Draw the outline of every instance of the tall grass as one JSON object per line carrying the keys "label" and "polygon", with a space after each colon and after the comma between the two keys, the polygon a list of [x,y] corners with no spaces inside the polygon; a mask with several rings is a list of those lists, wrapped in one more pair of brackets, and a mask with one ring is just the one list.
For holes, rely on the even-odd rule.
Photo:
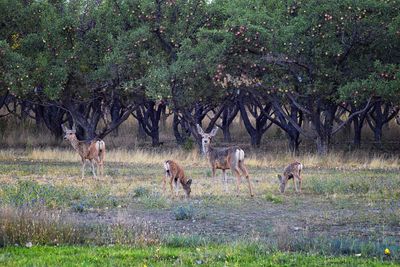
{"label": "tall grass", "polygon": [[[245,163],[249,166],[257,168],[282,168],[292,161],[297,160],[301,161],[306,168],[336,169],[341,170],[352,169],[356,170],[369,169],[400,169],[400,158],[396,155],[386,156],[388,155],[373,154],[366,152],[355,152],[351,153],[337,152],[332,152],[325,156],[320,156],[310,153],[306,153],[294,156],[290,153],[274,153],[254,151],[246,153]],[[188,152],[180,149],[153,150],[139,149],[130,150],[124,149],[113,149],[107,151],[105,163],[126,163],[142,165],[162,165],[162,162],[168,159],[174,159],[189,167],[208,167],[208,161],[201,156],[196,149]],[[80,167],[79,156],[73,149],[49,148],[35,148],[30,150],[9,149],[0,151],[0,160],[5,161],[49,161],[74,162]]]}
{"label": "tall grass", "polygon": [[23,246],[30,243],[34,245],[78,245],[82,244],[99,245],[134,245],[138,246],[160,244],[160,233],[158,228],[153,226],[147,221],[140,219],[132,219],[127,221],[123,215],[112,224],[100,224],[85,222],[77,219],[70,214],[59,210],[48,211],[44,209],[32,208],[18,208],[4,206],[0,208],[0,246],[18,245]]}

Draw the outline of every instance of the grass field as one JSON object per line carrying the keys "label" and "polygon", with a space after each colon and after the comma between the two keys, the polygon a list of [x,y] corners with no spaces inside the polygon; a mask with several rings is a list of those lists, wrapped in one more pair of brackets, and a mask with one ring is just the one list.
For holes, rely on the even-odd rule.
{"label": "grass field", "polygon": [[[104,177],[92,178],[88,167],[84,181],[80,177],[80,165],[78,157],[72,150],[33,149],[29,150],[1,150],[0,155],[0,248],[0,265],[52,265],[57,258],[67,266],[81,261],[85,265],[103,264],[103,257],[111,258],[107,265],[147,264],[152,266],[174,264],[178,258],[183,265],[196,265],[197,258],[207,265],[224,265],[227,259],[230,267],[236,263],[241,267],[246,262],[255,265],[298,265],[319,266],[325,262],[329,265],[366,265],[394,264],[400,261],[400,177],[398,157],[385,157],[363,154],[332,154],[323,158],[307,154],[296,157],[305,165],[302,195],[294,193],[291,182],[284,195],[279,194],[277,174],[281,172],[286,163],[294,159],[289,155],[250,154],[246,160],[255,190],[255,197],[251,198],[243,181],[240,195],[236,197],[234,191],[235,182],[229,173],[229,193],[224,192],[219,173],[218,179],[212,180],[208,163],[194,152],[173,151],[115,150],[108,152]],[[180,191],[182,197],[172,198],[169,191],[162,192],[161,180],[163,175],[162,161],[166,159],[177,159],[193,179],[191,200],[183,198],[184,192]],[[385,248],[390,249],[390,256],[384,255]]]}
{"label": "grass field", "polygon": [[279,252],[269,252],[258,246],[252,245],[232,245],[230,246],[219,246],[199,247],[193,248],[189,247],[168,247],[162,246],[143,248],[115,247],[49,247],[17,248],[13,247],[4,249],[0,255],[0,264],[3,266],[56,266],[328,266],[396,266],[396,263],[386,260],[370,259],[366,259],[353,256],[341,256],[335,257],[312,254]]}

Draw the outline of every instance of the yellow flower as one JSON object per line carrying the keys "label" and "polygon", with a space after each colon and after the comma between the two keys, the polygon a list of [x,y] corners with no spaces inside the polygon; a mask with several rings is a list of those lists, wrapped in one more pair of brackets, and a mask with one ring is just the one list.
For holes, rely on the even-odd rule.
{"label": "yellow flower", "polygon": [[387,247],[384,251],[384,254],[389,256],[390,255],[390,251]]}

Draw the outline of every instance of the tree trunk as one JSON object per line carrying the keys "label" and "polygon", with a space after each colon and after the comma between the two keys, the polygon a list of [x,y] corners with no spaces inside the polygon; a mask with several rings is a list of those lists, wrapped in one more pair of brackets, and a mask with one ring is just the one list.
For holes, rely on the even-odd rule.
{"label": "tree trunk", "polygon": [[288,141],[289,150],[293,155],[297,155],[299,150],[300,141],[299,138],[300,136],[298,131],[294,132],[289,132],[287,133]]}
{"label": "tree trunk", "polygon": [[144,130],[142,125],[139,121],[138,123],[138,127],[137,138],[140,140],[144,141],[148,138],[147,137],[145,130]]}
{"label": "tree trunk", "polygon": [[233,108],[228,106],[228,107],[225,108],[222,114],[222,121],[221,130],[222,128],[224,138],[224,142],[231,142],[232,140],[230,130],[230,126],[237,114],[239,110],[236,104],[235,104]]}
{"label": "tree trunk", "polygon": [[356,149],[359,149],[361,146],[362,130],[362,126],[360,128],[360,124],[363,125],[359,122],[359,119],[354,119],[353,122],[354,135],[353,140],[353,144]]}
{"label": "tree trunk", "polygon": [[317,136],[316,141],[317,151],[318,155],[327,155],[329,151],[329,142],[326,137]]}
{"label": "tree trunk", "polygon": [[188,129],[185,127],[185,123],[179,118],[178,114],[174,113],[173,122],[173,130],[174,134],[177,144],[181,146],[182,145],[186,143],[186,142],[190,136],[190,129]]}

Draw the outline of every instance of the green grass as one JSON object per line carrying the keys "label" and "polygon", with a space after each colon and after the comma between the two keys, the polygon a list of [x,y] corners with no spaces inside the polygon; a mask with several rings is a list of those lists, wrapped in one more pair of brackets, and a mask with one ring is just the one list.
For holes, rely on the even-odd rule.
{"label": "green grass", "polygon": [[220,245],[222,246],[196,247],[198,248],[154,246],[144,248],[122,247],[118,246],[114,247],[88,247],[70,246],[54,247],[42,246],[29,248],[11,247],[0,249],[0,265],[3,266],[170,266],[174,265],[185,266],[195,266],[199,265],[204,266],[400,266],[399,264],[383,259],[367,259],[360,257],[350,256],[330,257],[312,254],[293,253],[285,252],[271,252],[265,251],[262,247],[254,245]]}

